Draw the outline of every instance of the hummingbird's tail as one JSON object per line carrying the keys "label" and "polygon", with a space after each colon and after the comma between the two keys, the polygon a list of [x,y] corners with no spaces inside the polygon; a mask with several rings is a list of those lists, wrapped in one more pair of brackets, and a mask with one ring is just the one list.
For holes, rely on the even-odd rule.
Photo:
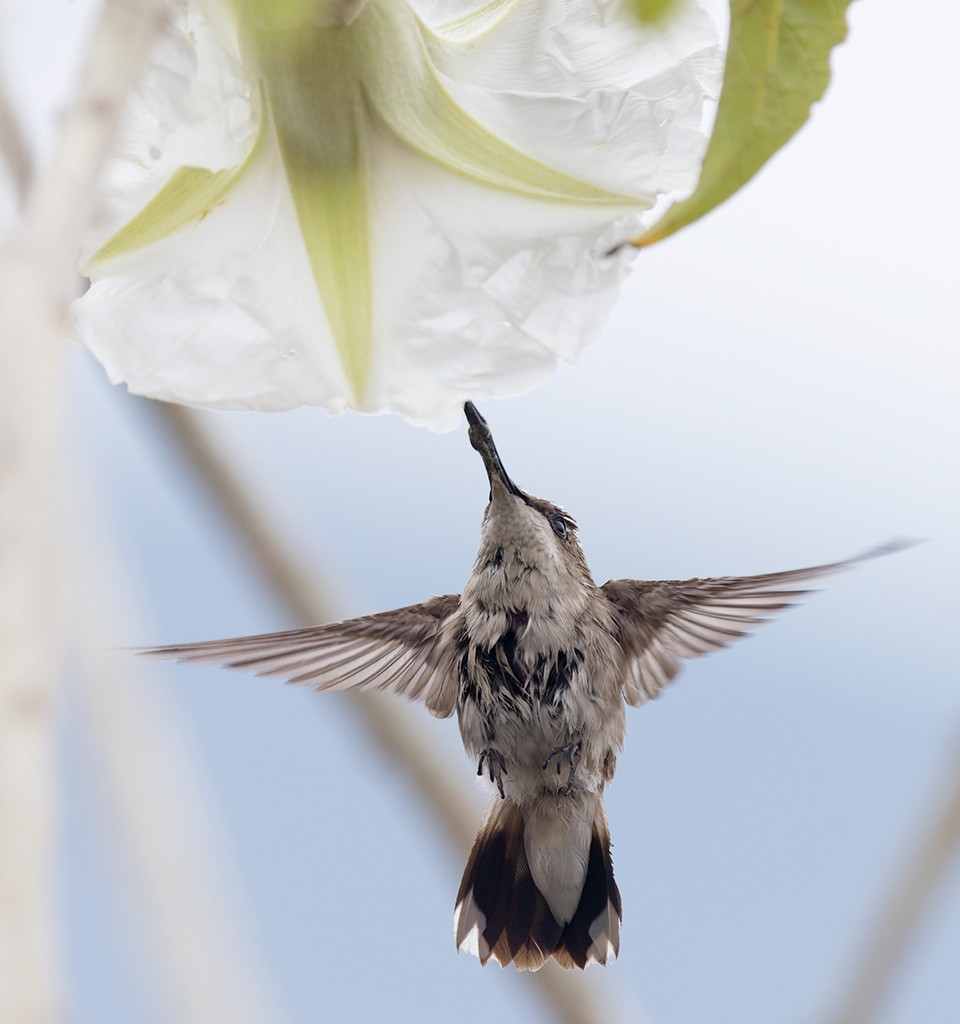
{"label": "hummingbird's tail", "polygon": [[469,858],[457,898],[455,917],[455,935],[458,948],[474,953],[484,964],[493,956],[503,967],[512,962],[521,970],[538,970],[552,955],[563,968],[584,967],[592,961],[603,964],[618,952],[622,902],[613,875],[609,834],[602,793],[575,792],[568,795],[545,795],[524,808],[496,797],[488,811]]}

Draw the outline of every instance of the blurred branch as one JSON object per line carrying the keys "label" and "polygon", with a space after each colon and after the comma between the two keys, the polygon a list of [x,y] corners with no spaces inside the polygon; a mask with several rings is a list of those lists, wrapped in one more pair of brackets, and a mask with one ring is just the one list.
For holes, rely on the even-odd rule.
{"label": "blurred branch", "polygon": [[[202,425],[199,417],[183,407],[160,403],[153,406],[173,432],[206,488],[236,529],[268,582],[299,624],[308,625],[337,618],[334,599],[320,590],[305,574],[302,556],[272,526],[268,515],[259,508],[256,498],[242,483],[226,456],[220,451]],[[428,733],[397,699],[351,695],[358,714],[379,748],[387,752],[397,766],[407,772],[415,788],[445,832],[465,858],[479,825],[473,793],[457,783],[444,761],[435,754]],[[530,978],[561,1024],[615,1024],[617,1013],[586,976],[565,972],[551,962]]]}
{"label": "blurred branch", "polygon": [[884,1000],[909,950],[911,942],[953,858],[960,849],[960,755],[954,759],[945,799],[922,836],[888,898],[877,925],[871,930],[859,956],[859,960],[838,1002],[838,1009],[825,1018],[827,1024],[865,1024],[878,1018]]}
{"label": "blurred branch", "polygon": [[163,0],[115,0],[105,8],[95,32],[73,100],[65,116],[52,165],[27,194],[21,228],[0,247],[0,545],[0,791],[0,1019],[21,1024],[45,1024],[58,1018],[54,849],[55,827],[55,749],[54,720],[61,626],[58,603],[58,485],[57,458],[60,403],[60,357],[81,235],[91,216],[95,182],[116,127],[118,115],[166,9]]}
{"label": "blurred branch", "polygon": [[86,521],[73,550],[70,578],[78,584],[69,599],[76,610],[76,649],[81,681],[77,691],[83,733],[110,811],[110,822],[118,824],[120,845],[132,867],[134,897],[151,942],[151,965],[162,979],[171,1004],[158,1016],[184,1024],[265,1024],[283,1019],[270,995],[248,922],[240,911],[228,850],[219,832],[214,806],[203,785],[203,774],[163,691],[150,686],[142,664],[132,663],[128,653],[108,650],[128,606],[116,599],[119,587],[109,587],[114,560]]}
{"label": "blurred branch", "polygon": [[0,157],[9,169],[16,193],[23,201],[32,175],[32,160],[22,127],[10,103],[0,77]]}

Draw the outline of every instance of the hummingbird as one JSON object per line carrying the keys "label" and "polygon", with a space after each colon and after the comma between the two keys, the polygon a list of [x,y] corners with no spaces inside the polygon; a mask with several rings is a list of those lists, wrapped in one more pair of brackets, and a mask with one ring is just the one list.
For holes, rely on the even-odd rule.
{"label": "hummingbird", "polygon": [[807,593],[810,581],[910,544],[898,540],[845,561],[763,575],[659,581],[621,579],[595,585],[578,539],[576,521],[562,507],[523,491],[507,474],[486,420],[470,401],[465,404],[469,441],[484,463],[490,486],[476,562],[462,594],[448,594],[395,610],[284,632],[144,649],[143,654],[245,669],[323,690],[384,690],[421,701],[440,718],[456,713],[464,746],[491,787],[493,796],[468,860],[456,900],[454,928],[457,948],[524,970],[537,970],[552,956],[564,969],[605,963],[619,953],[622,902],[614,876],[604,796],[624,744],[626,709],[657,698],[680,672],[682,661],[722,649]]}

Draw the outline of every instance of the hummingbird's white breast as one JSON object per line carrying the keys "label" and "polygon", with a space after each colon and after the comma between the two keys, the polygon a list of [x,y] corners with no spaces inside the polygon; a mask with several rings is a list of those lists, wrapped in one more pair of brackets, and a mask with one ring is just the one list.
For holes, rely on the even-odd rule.
{"label": "hummingbird's white breast", "polygon": [[580,744],[574,786],[594,792],[612,774],[616,753],[622,745],[625,715],[618,668],[621,659],[607,605],[585,570],[578,547],[574,558],[563,548],[545,515],[519,498],[503,493],[499,502],[496,493],[486,514],[477,564],[461,598],[459,725],[465,746],[476,756],[491,748],[501,753],[508,768],[502,779],[506,795],[517,804],[567,787],[568,771],[561,763],[544,765],[553,750]]}

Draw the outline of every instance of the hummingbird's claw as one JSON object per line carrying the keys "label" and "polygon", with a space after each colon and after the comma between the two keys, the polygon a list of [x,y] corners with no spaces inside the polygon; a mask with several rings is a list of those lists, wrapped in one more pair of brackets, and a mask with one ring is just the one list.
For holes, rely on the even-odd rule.
{"label": "hummingbird's claw", "polygon": [[564,762],[568,765],[569,772],[566,785],[560,789],[561,794],[566,795],[571,791],[577,767],[579,763],[581,751],[581,741],[575,740],[565,745],[556,747],[550,752],[544,761],[542,767],[546,771],[552,760],[556,759],[556,771],[559,778]]}
{"label": "hummingbird's claw", "polygon": [[488,747],[481,752],[478,764],[477,775],[482,777],[484,770],[484,762],[486,761],[490,781],[495,783],[502,799],[505,799],[502,775],[508,774],[504,756],[494,748]]}

